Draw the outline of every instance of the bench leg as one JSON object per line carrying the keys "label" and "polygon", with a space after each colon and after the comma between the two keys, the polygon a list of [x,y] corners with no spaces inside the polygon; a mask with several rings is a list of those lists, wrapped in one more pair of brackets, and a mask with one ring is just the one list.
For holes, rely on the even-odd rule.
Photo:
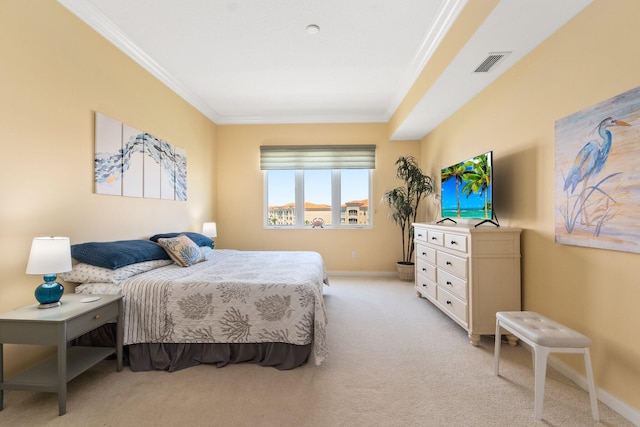
{"label": "bench leg", "polygon": [[546,375],[547,360],[549,353],[549,349],[547,348],[534,345],[533,349],[534,355],[534,374],[535,378],[534,407],[534,411],[536,419],[542,419],[543,415],[543,406]]}
{"label": "bench leg", "polygon": [[594,380],[591,363],[590,356],[590,352],[589,348],[585,348],[584,351],[585,367],[587,379],[590,398],[592,414],[593,419],[597,422],[599,419],[598,403]]}
{"label": "bench leg", "polygon": [[495,335],[494,354],[494,375],[497,376],[499,375],[499,359],[500,355],[501,337],[501,332],[500,321],[496,319],[496,331]]}

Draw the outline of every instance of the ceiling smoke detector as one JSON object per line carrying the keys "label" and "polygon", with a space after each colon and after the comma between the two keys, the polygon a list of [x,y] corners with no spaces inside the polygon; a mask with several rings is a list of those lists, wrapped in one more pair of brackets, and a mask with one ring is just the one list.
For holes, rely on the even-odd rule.
{"label": "ceiling smoke detector", "polygon": [[507,56],[512,52],[490,52],[480,65],[478,65],[474,71],[474,73],[485,73],[491,70],[500,62]]}
{"label": "ceiling smoke detector", "polygon": [[306,27],[306,32],[311,35],[319,34],[320,28],[318,25],[314,24],[311,24]]}

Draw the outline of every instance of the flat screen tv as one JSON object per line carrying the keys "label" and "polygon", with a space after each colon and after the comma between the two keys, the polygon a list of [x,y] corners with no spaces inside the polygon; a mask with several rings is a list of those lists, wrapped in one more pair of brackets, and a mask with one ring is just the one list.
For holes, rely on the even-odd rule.
{"label": "flat screen tv", "polygon": [[499,226],[493,207],[492,150],[441,169],[441,214],[442,218],[439,222],[450,221],[457,223],[456,219],[482,219],[476,226],[487,222]]}

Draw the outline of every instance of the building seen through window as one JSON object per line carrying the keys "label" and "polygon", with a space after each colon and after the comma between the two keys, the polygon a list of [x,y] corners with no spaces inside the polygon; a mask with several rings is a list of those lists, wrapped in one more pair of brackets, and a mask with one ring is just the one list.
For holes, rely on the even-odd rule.
{"label": "building seen through window", "polygon": [[[368,200],[357,200],[348,202],[340,207],[340,223],[354,225],[369,225],[369,205]],[[295,225],[295,203],[291,203],[281,206],[269,206],[268,211],[269,225]],[[320,218],[324,221],[324,225],[331,225],[331,206],[324,204],[317,204],[306,202],[304,212],[304,225],[311,225],[314,218]]]}

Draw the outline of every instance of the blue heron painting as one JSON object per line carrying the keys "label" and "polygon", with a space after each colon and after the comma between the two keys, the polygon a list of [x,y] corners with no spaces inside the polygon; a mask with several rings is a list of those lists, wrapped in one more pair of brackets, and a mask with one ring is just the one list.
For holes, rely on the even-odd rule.
{"label": "blue heron painting", "polygon": [[565,180],[564,189],[566,191],[571,187],[570,191],[573,195],[578,184],[582,182],[584,188],[590,178],[599,174],[607,161],[612,144],[612,133],[607,128],[615,126],[632,126],[626,122],[607,117],[599,123],[593,132],[597,132],[601,140],[592,140],[585,144],[578,153],[570,170]]}
{"label": "blue heron painting", "polygon": [[558,243],[635,252],[640,252],[640,174],[636,166],[640,150],[640,88],[636,88],[560,120],[556,121],[556,215],[555,238]]}

